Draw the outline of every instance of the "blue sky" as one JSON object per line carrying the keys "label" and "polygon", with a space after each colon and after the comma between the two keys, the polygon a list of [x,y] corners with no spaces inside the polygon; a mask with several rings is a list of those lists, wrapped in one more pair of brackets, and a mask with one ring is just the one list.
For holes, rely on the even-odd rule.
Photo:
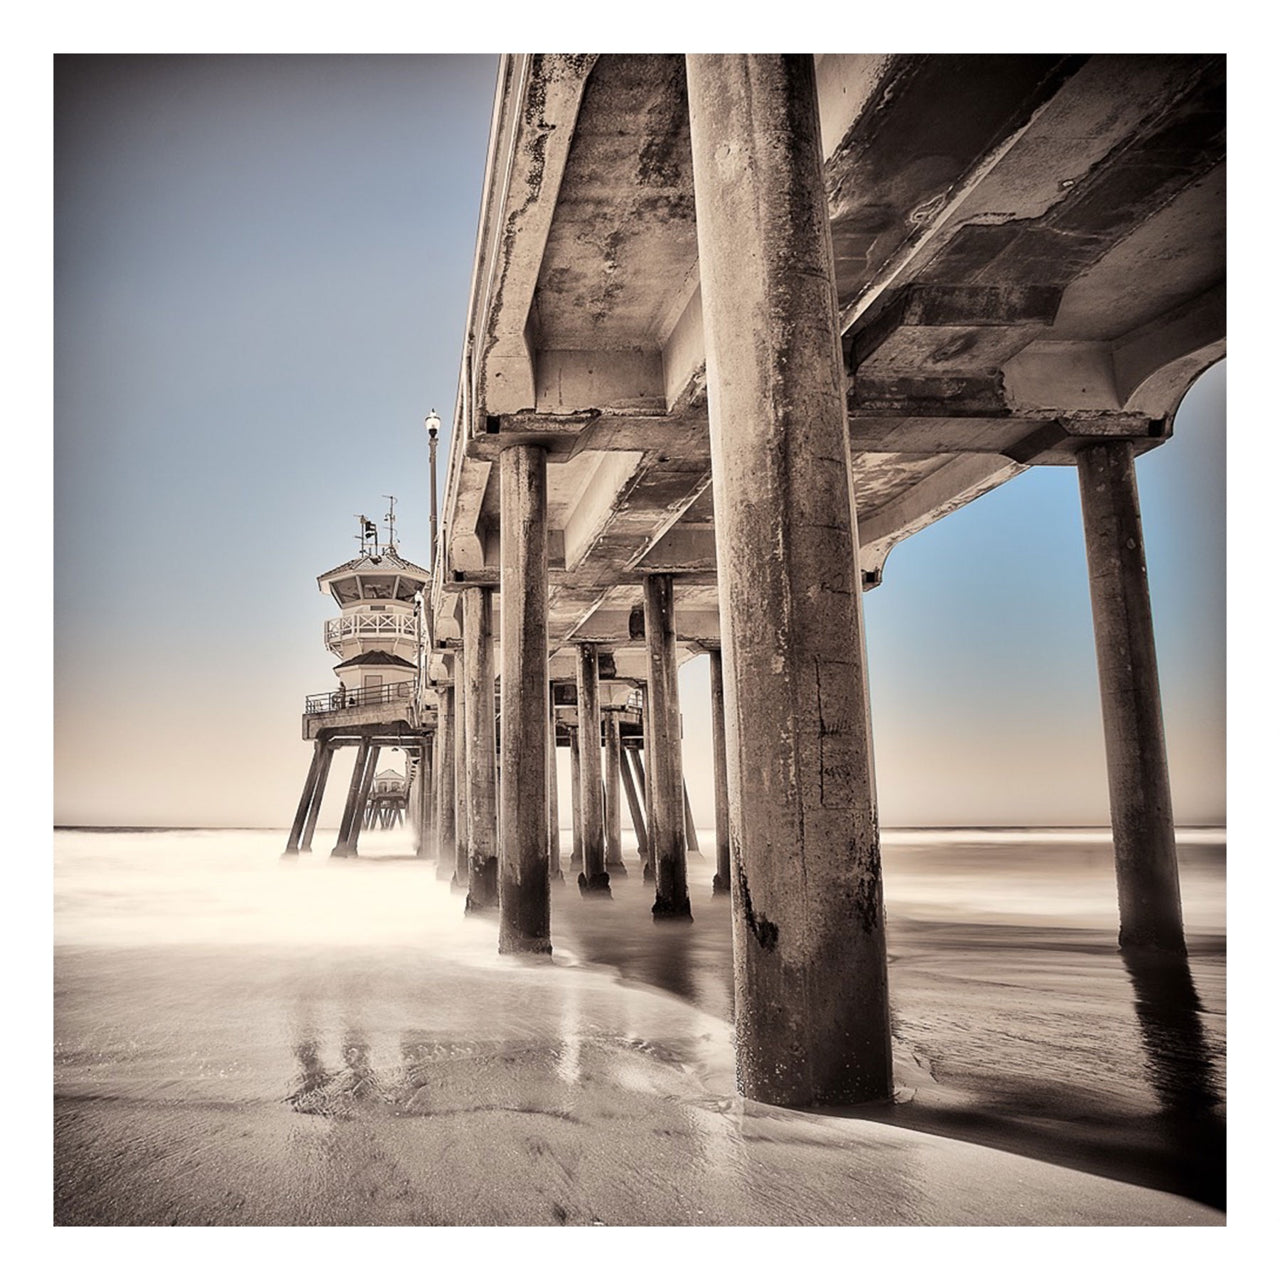
{"label": "blue sky", "polygon": [[[426,413],[451,421],[497,59],[443,56],[91,58],[63,62],[56,117],[55,814],[61,823],[288,824],[308,758],[298,732],[303,696],[334,684],[320,626],[332,610],[314,577],[353,553],[356,513],[379,517],[396,494],[403,553],[425,564],[428,538]],[[896,548],[866,608],[881,809],[885,823],[1106,821],[1105,770],[1075,474],[1059,468],[1032,471]],[[1193,388],[1169,444],[1138,461],[1177,815],[1182,822],[1219,822],[1224,814],[1224,367]],[[704,662],[686,669],[686,751],[695,774],[706,756]],[[696,809],[709,821],[711,797],[693,781]]]}

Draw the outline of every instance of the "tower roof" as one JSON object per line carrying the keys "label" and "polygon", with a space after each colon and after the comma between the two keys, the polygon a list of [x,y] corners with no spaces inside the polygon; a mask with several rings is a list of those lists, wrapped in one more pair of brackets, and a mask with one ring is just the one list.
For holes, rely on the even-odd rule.
{"label": "tower roof", "polygon": [[413,670],[415,666],[413,662],[381,650],[372,650],[357,654],[334,666],[334,671],[365,665],[403,667]]}
{"label": "tower roof", "polygon": [[362,572],[379,573],[397,573],[421,578],[424,583],[430,580],[430,571],[408,561],[392,550],[388,549],[379,554],[365,553],[318,576],[318,582],[322,589],[326,582],[336,577]]}

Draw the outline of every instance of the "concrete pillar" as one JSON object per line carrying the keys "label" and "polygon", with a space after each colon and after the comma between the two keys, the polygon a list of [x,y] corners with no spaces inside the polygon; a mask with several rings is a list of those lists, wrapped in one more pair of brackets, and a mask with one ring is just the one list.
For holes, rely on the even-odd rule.
{"label": "concrete pillar", "polygon": [[572,818],[572,840],[570,870],[581,869],[583,862],[583,842],[581,804],[580,736],[577,727],[571,727],[569,731],[570,746]]}
{"label": "concrete pillar", "polygon": [[1126,441],[1111,441],[1082,448],[1077,459],[1101,695],[1119,903],[1119,945],[1185,953],[1175,835],[1149,591],[1132,446]]}
{"label": "concrete pillar", "polygon": [[627,874],[622,855],[621,824],[621,754],[620,731],[617,712],[612,710],[605,713],[605,757],[604,790],[606,848],[606,869],[610,875],[623,876]]}
{"label": "concrete pillar", "polygon": [[580,787],[579,798],[582,832],[582,870],[577,881],[581,892],[610,895],[608,874],[605,868],[605,840],[600,739],[600,709],[597,647],[589,642],[577,645],[577,690]]}
{"label": "concrete pillar", "polygon": [[551,880],[564,880],[560,864],[560,843],[558,781],[558,753],[556,743],[556,727],[553,698],[549,689],[550,713],[548,717],[548,819],[549,871]]}
{"label": "concrete pillar", "polygon": [[695,820],[693,814],[687,786],[687,780],[682,780],[682,784],[687,852],[701,856]]}
{"label": "concrete pillar", "polygon": [[713,894],[726,894],[730,892],[730,861],[729,814],[725,739],[723,670],[722,655],[720,649],[711,649],[709,653],[710,669],[711,716],[717,869],[713,881]]}
{"label": "concrete pillar", "polygon": [[843,1104],[891,1097],[892,1075],[880,852],[866,680],[856,516],[850,479],[843,364],[812,55],[688,55],[686,59],[708,385],[719,598],[724,664],[732,875],[737,1063],[740,1087],[750,1098],[781,1105]]}
{"label": "concrete pillar", "polygon": [[469,870],[466,909],[471,912],[498,908],[498,808],[492,612],[492,587],[478,586],[462,590],[463,633],[465,681],[467,787],[466,800]]}
{"label": "concrete pillar", "polygon": [[455,860],[451,885],[455,891],[464,891],[468,888],[470,876],[467,789],[468,768],[467,755],[469,744],[467,729],[467,668],[465,646],[456,652],[454,673],[455,717],[454,758]]}
{"label": "concrete pillar", "polygon": [[547,467],[545,450],[523,444],[505,449],[500,456],[503,729],[501,747],[501,822],[503,835],[499,866],[500,921],[499,952],[551,953],[547,783],[548,670]]}
{"label": "concrete pillar", "polygon": [[631,818],[637,841],[637,851],[643,866],[647,866],[648,861],[647,854],[648,847],[644,814],[639,799],[636,783],[632,776],[632,761],[635,753],[624,749],[620,754],[621,776]]}
{"label": "concrete pillar", "polygon": [[453,875],[456,863],[455,755],[456,699],[453,685],[443,685],[438,690],[437,749],[434,762],[437,783],[436,816],[436,879],[450,879]]}
{"label": "concrete pillar", "polygon": [[361,789],[365,774],[370,747],[369,739],[361,739],[352,773],[345,805],[338,832],[337,841],[330,856],[347,857],[350,850],[350,837],[354,822],[357,804],[361,802]]}
{"label": "concrete pillar", "polygon": [[649,810],[649,836],[656,886],[654,919],[692,919],[687,887],[686,845],[679,696],[674,623],[673,582],[671,574],[656,574],[645,577],[644,596],[648,681],[646,708]]}
{"label": "concrete pillar", "polygon": [[647,684],[640,687],[643,745],[643,752],[632,751],[631,761],[644,802],[647,841],[644,853],[643,878],[646,882],[654,881],[652,836],[651,831],[652,797],[643,760],[651,758],[652,746],[651,720]]}
{"label": "concrete pillar", "polygon": [[354,816],[348,841],[348,856],[357,856],[359,839],[362,832],[367,807],[375,776],[381,748],[376,744],[371,744]]}
{"label": "concrete pillar", "polygon": [[326,743],[320,764],[320,770],[313,790],[313,794],[301,842],[301,848],[306,851],[311,851],[314,833],[325,792],[327,780],[335,750],[333,746]]}
{"label": "concrete pillar", "polygon": [[304,783],[294,821],[286,845],[285,854],[297,854],[308,814],[314,805],[315,786],[319,775],[324,748],[322,740],[317,738],[314,744],[312,756]]}
{"label": "concrete pillar", "polygon": [[433,767],[434,745],[431,735],[423,735],[419,752],[419,781],[418,806],[416,814],[417,832],[417,855],[428,859],[433,853],[434,799],[434,771]]}

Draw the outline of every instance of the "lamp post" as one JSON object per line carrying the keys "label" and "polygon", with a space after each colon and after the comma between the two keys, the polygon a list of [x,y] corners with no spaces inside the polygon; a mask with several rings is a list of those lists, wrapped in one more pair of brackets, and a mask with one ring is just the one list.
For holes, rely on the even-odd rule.
{"label": "lamp post", "polygon": [[437,453],[440,418],[433,409],[425,423],[428,433],[430,445],[430,516],[431,548],[430,567],[433,577],[436,563],[438,531],[437,492]]}

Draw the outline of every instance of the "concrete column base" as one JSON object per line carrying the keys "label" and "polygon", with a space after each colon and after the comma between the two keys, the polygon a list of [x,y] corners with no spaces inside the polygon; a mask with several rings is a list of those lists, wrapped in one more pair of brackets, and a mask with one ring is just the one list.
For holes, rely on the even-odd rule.
{"label": "concrete column base", "polygon": [[685,921],[692,922],[691,904],[687,896],[678,902],[670,902],[659,896],[652,908],[652,914],[655,921]]}
{"label": "concrete column base", "polygon": [[611,897],[610,878],[608,872],[597,872],[589,877],[585,874],[578,874],[578,885],[580,892],[583,896],[590,896],[594,895]]}

